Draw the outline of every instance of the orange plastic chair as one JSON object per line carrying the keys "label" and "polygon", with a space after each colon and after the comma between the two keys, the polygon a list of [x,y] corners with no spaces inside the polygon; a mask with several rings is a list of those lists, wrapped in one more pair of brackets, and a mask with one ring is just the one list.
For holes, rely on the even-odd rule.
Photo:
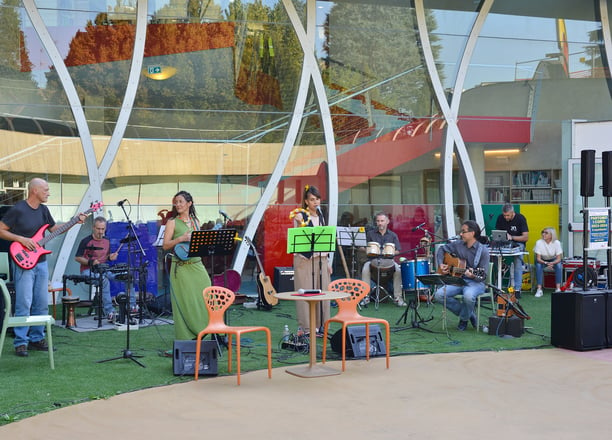
{"label": "orange plastic chair", "polygon": [[224,314],[227,308],[233,304],[236,295],[229,289],[219,286],[211,286],[204,289],[203,296],[208,312],[209,322],[206,328],[199,332],[196,342],[195,371],[195,380],[198,380],[199,370],[199,364],[202,338],[208,334],[228,334],[228,372],[232,372],[232,343],[233,335],[236,335],[236,354],[237,384],[240,385],[240,362],[241,334],[246,333],[260,331],[265,331],[267,340],[268,377],[271,378],[272,367],[271,348],[271,332],[267,327],[261,326],[229,326],[224,323]]}
{"label": "orange plastic chair", "polygon": [[[324,341],[328,341],[328,329],[331,322],[342,323],[342,346],[342,371],[345,371],[346,355],[346,328],[348,325],[361,324],[365,324],[365,334],[369,336],[369,324],[381,324],[385,326],[386,344],[386,368],[389,369],[390,359],[390,327],[388,321],[378,318],[365,317],[359,314],[357,310],[357,304],[370,292],[370,286],[361,280],[344,278],[333,281],[328,286],[329,291],[350,293],[350,296],[343,298],[337,300],[338,308],[338,313],[329,319],[324,324]],[[366,360],[369,360],[370,348],[370,338],[366,337]],[[323,344],[322,363],[325,363],[326,357],[326,348],[327,344]]]}

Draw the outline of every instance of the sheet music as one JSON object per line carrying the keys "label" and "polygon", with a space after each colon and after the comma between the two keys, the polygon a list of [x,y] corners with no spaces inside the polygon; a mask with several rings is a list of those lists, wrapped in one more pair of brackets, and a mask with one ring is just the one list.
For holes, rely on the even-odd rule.
{"label": "sheet music", "polygon": [[166,225],[163,225],[161,226],[156,239],[153,245],[159,247],[163,245],[163,241]]}
{"label": "sheet music", "polygon": [[362,227],[353,227],[337,226],[337,232],[339,244],[342,246],[347,246],[366,247],[367,243],[365,229]]}

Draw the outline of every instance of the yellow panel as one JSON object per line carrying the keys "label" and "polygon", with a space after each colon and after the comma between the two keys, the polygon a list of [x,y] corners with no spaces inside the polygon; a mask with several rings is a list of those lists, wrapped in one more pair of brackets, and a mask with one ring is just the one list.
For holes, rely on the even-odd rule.
{"label": "yellow panel", "polygon": [[559,206],[555,204],[522,204],[520,207],[519,212],[525,216],[529,227],[529,239],[526,245],[526,249],[529,253],[530,263],[533,263],[533,249],[537,240],[541,238],[541,232],[544,227],[554,227],[557,232],[558,237],[559,235]]}

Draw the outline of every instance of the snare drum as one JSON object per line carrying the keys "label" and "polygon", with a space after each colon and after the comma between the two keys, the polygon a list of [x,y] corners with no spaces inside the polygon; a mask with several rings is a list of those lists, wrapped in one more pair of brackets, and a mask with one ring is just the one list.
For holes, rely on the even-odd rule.
{"label": "snare drum", "polygon": [[379,243],[377,242],[368,242],[367,245],[367,253],[368,257],[377,257],[381,255],[381,248]]}
{"label": "snare drum", "polygon": [[411,291],[418,290],[424,290],[428,288],[421,282],[417,280],[416,276],[423,275],[430,275],[430,262],[428,258],[417,258],[415,267],[415,260],[406,260],[401,263],[401,270],[403,290]]}
{"label": "snare drum", "polygon": [[383,247],[382,255],[386,258],[393,258],[395,255],[395,247],[394,243],[385,243]]}

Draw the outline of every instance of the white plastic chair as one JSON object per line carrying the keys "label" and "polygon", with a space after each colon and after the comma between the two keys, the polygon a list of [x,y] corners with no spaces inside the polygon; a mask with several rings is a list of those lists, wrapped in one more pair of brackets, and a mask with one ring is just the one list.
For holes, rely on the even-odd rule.
{"label": "white plastic chair", "polygon": [[37,326],[46,325],[49,358],[51,369],[54,369],[54,360],[52,334],[51,327],[55,322],[54,318],[50,315],[43,315],[23,317],[15,317],[11,316],[11,300],[5,281],[0,278],[0,288],[2,291],[4,298],[4,303],[2,331],[0,338],[0,355],[1,357],[7,330],[9,327],[32,326]]}

